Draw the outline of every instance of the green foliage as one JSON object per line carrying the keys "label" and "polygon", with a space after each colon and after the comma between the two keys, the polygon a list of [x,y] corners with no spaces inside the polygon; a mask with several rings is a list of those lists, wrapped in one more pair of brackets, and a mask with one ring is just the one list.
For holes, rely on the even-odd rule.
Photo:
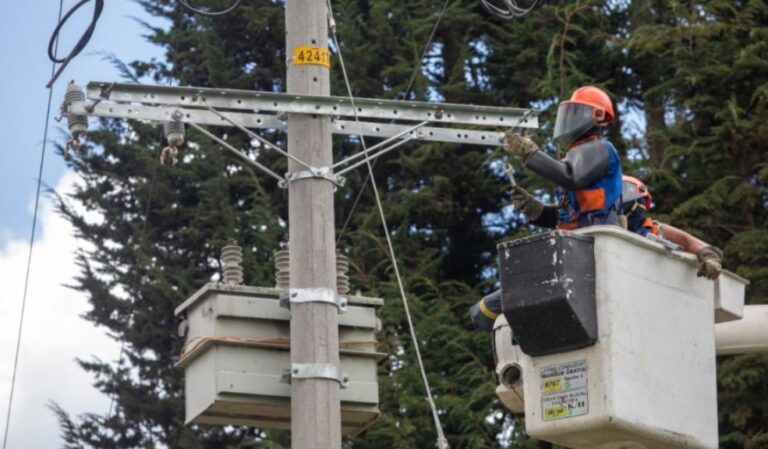
{"label": "green foliage", "polygon": [[[758,1],[641,2],[581,0],[548,3],[526,19],[506,22],[488,16],[476,1],[451,1],[407,98],[482,104],[542,107],[542,129],[534,134],[548,152],[557,152],[549,139],[556,104],[582,83],[604,86],[618,105],[619,119],[609,136],[625,158],[625,170],[649,180],[659,215],[724,249],[726,267],[751,280],[750,302],[768,303],[768,167],[765,156],[768,90],[767,5]],[[246,283],[272,285],[272,252],[286,236],[287,197],[273,182],[244,167],[193,131],[178,166],[159,166],[160,130],[138,122],[103,121],[100,129],[89,134],[89,153],[69,162],[85,181],[72,198],[60,198],[60,209],[88,244],[76,257],[82,272],[72,285],[88,295],[93,309],[84,317],[126,343],[123,363],[85,359],[80,364],[94,375],[96,387],[115,398],[115,416],[86,415],[73,418],[57,407],[67,448],[287,448],[287,434],[254,429],[183,426],[182,376],[172,367],[182,343],[175,333],[174,307],[218,272],[218,249],[232,237],[245,248]],[[546,447],[525,437],[523,423],[510,417],[496,400],[490,337],[471,329],[467,309],[483,295],[494,289],[496,241],[530,232],[509,207],[499,151],[473,146],[412,143],[378,161],[375,171],[430,379],[451,448]],[[280,91],[284,89],[285,53],[282,3],[261,0],[248,0],[233,14],[210,20],[179,11],[170,0],[140,0],[151,14],[171,20],[170,30],[148,28],[150,40],[166,49],[165,60],[135,62],[120,66],[128,77],[177,84]],[[345,442],[345,447],[362,449],[434,447],[434,429],[372,193],[367,185],[340,241],[350,258],[353,289],[385,298],[379,349],[390,355],[380,367],[381,419],[362,435]],[[442,3],[413,0],[406,2],[334,0],[339,35],[355,96],[402,99]],[[764,356],[722,358],[719,373],[723,448],[766,448],[768,366]],[[367,175],[360,169],[336,197],[337,226],[341,228]],[[551,194],[552,185],[524,171],[517,180],[543,196]],[[360,150],[356,142],[336,136],[334,142],[336,159]],[[337,54],[332,65],[332,94],[346,95]],[[287,170],[283,159],[261,150],[258,159],[279,173]],[[259,151],[233,129],[228,141],[252,153]],[[625,129],[640,117],[648,126],[632,138]],[[272,142],[285,143],[282,134],[264,133]]]}

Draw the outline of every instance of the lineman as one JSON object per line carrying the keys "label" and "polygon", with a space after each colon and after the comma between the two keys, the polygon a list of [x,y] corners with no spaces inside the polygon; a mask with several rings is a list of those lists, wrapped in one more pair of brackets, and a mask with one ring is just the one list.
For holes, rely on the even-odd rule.
{"label": "lineman", "polygon": [[623,176],[622,213],[626,219],[626,225],[628,230],[644,236],[649,234],[656,235],[680,246],[682,250],[696,255],[699,262],[698,276],[713,280],[718,277],[722,269],[722,251],[718,248],[707,243],[682,230],[668,224],[659,222],[649,217],[646,212],[651,208],[652,200],[650,193],[646,185],[638,179],[630,176]]}
{"label": "lineman", "polygon": [[539,150],[539,146],[526,136],[515,133],[508,134],[504,144],[505,152],[522,158],[522,165],[557,184],[556,194],[557,204],[544,206],[522,188],[517,187],[513,190],[512,199],[516,207],[525,213],[531,223],[539,226],[566,230],[598,224],[619,224],[621,188],[621,162],[614,146],[601,136],[603,129],[614,120],[615,115],[612,103],[608,95],[598,87],[586,86],[575,90],[570,99],[561,103],[558,110],[553,137],[561,145],[569,149],[562,161],[557,161]]}

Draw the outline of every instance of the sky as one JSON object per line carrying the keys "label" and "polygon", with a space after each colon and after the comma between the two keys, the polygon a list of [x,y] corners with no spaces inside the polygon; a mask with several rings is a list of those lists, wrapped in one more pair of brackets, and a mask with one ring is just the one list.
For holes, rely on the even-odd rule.
{"label": "sky", "polygon": [[[75,240],[70,224],[53,211],[49,197],[43,195],[38,219],[17,376],[7,449],[57,448],[62,446],[58,424],[47,404],[56,402],[73,415],[88,412],[107,413],[110,400],[92,387],[92,377],[77,366],[75,358],[117,360],[120,345],[107,337],[103,330],[80,318],[90,308],[84,295],[65,287],[78,272],[73,260],[76,249],[84,243]],[[4,143],[0,152],[0,239],[0,402],[0,433],[4,432],[14,352],[20,313],[37,176],[43,139],[48,91],[45,86],[50,76],[51,64],[47,56],[48,41],[57,21],[60,0],[4,2],[0,23],[0,106],[0,129]],[[134,18],[158,24],[131,0],[108,0],[89,45],[67,68],[53,89],[52,117],[56,117],[68,81],[73,79],[84,86],[88,81],[116,81],[119,75],[109,62],[102,60],[106,52],[126,61],[162,56],[162,50],[145,41],[146,31]],[[42,180],[45,185],[65,194],[77,181],[77,176],[67,169],[52,144],[66,141],[65,124],[51,120],[48,125],[49,137]],[[93,1],[79,9],[62,30],[60,47],[62,55],[70,50],[88,24],[93,10]],[[64,13],[75,4],[77,0],[64,0]]]}

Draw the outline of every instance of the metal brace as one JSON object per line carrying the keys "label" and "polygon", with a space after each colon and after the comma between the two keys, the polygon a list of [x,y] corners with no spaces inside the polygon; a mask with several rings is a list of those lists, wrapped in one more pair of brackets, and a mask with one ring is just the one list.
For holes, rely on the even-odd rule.
{"label": "metal brace", "polygon": [[324,379],[336,381],[340,384],[340,388],[344,389],[348,387],[350,378],[348,374],[342,371],[340,367],[336,365],[327,363],[292,363],[290,369],[284,370],[282,377],[281,382],[290,384],[293,379]]}
{"label": "metal brace", "polygon": [[290,308],[290,304],[295,303],[311,303],[316,302],[332,304],[336,306],[341,314],[347,312],[347,299],[338,295],[334,290],[327,288],[301,288],[299,289],[290,289],[288,294],[280,298],[280,305],[285,308]]}
{"label": "metal brace", "polygon": [[281,182],[277,185],[282,188],[287,188],[288,183],[305,179],[318,178],[327,180],[334,184],[335,187],[343,187],[345,184],[346,178],[333,174],[330,167],[313,167],[309,170],[289,173],[285,173],[285,182]]}

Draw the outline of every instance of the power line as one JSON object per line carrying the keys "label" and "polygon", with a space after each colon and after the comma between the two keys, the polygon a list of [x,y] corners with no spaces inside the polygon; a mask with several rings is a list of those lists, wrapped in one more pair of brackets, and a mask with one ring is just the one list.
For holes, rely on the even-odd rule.
{"label": "power line", "polygon": [[[157,170],[157,164],[153,164],[153,167],[150,179],[149,189],[147,193],[146,204],[142,224],[139,235],[139,245],[143,244],[145,236],[148,218],[152,201]],[[124,330],[121,339],[120,350],[118,360],[118,369],[122,362],[125,351],[126,338]],[[138,286],[139,276],[140,278],[139,270],[136,269],[132,280],[130,292],[135,291]],[[109,411],[107,415],[108,420],[112,418],[116,394],[111,396],[110,401]]]}
{"label": "power line", "polygon": [[235,0],[233,4],[229,7],[225,9],[218,11],[208,11],[198,8],[191,6],[188,2],[188,0],[177,0],[178,4],[179,4],[185,9],[192,13],[197,14],[208,17],[216,17],[224,15],[229,13],[235,10],[240,5],[242,0]]}
{"label": "power line", "polygon": [[54,63],[60,63],[61,65],[57,71],[53,72],[51,78],[46,87],[50,89],[66,67],[85,47],[90,40],[95,30],[96,25],[104,8],[104,0],[95,0],[93,16],[89,25],[73,48],[67,56],[61,59],[57,55],[59,34],[63,26],[72,15],[81,7],[92,0],[81,0],[71,8],[63,18],[59,15],[58,23],[53,32],[48,47],[48,57]]}
{"label": "power line", "polygon": [[[404,308],[421,376],[427,395],[427,400],[431,410],[437,434],[437,441],[438,449],[449,449],[448,444],[444,434],[438,411],[434,400],[424,366],[418,341],[402,279],[387,224],[377,185],[373,173],[373,167],[368,154],[364,136],[360,134],[360,140],[364,153],[369,175],[387,244]],[[337,36],[331,1],[326,0],[328,7],[330,28],[334,44],[338,50],[340,64],[347,91],[355,116],[355,122],[360,124],[354,97],[344,62],[341,48]]]}
{"label": "power line", "polygon": [[[48,87],[49,92],[48,96],[43,140],[38,171],[36,191],[32,225],[30,236],[29,246],[22,299],[13,364],[10,390],[8,402],[2,448],[6,449],[9,432],[15,386],[22,336],[32,259],[39,204],[40,195],[42,183],[42,177],[47,146],[53,92],[52,85],[54,79]],[[63,5],[63,0],[60,0],[58,19],[59,23],[62,23]],[[56,61],[52,61],[51,76],[54,76],[56,68]],[[53,44],[55,54],[58,47],[58,39],[57,38]]]}
{"label": "power line", "polygon": [[[427,41],[423,49],[418,62],[415,66],[406,88],[402,97],[405,101],[408,97],[411,89],[416,77],[420,70],[425,56],[431,46],[433,40],[442,18],[451,0],[445,0],[445,1],[437,17]],[[357,195],[338,235],[336,242],[337,246],[349,225],[367,184],[373,174],[369,171],[359,189]],[[375,159],[372,164],[374,168],[379,159]],[[339,48],[339,53],[342,51]]]}
{"label": "power line", "polygon": [[488,0],[480,0],[483,7],[494,16],[506,20],[518,18],[523,18],[531,13],[536,9],[543,4],[544,0],[532,0],[528,6],[519,6],[519,0],[502,0],[504,4],[503,9]]}

